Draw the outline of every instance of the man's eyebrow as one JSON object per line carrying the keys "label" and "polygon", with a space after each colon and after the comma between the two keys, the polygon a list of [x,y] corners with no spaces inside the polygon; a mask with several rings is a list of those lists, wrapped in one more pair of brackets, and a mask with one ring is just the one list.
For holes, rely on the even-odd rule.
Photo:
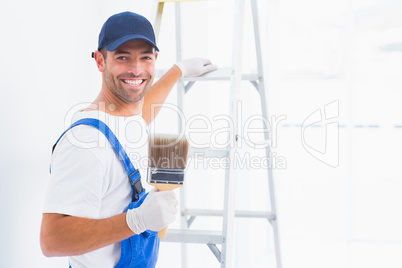
{"label": "man's eyebrow", "polygon": [[[130,52],[123,50],[115,50],[114,53],[114,55],[127,54],[131,54]],[[150,50],[146,50],[139,52],[142,54],[154,54],[154,50],[152,49],[148,49]]]}
{"label": "man's eyebrow", "polygon": [[117,54],[131,54],[127,51],[121,50],[115,50],[114,52],[115,56]]}
{"label": "man's eyebrow", "polygon": [[148,50],[145,50],[140,53],[142,54],[154,54],[154,50],[152,49]]}

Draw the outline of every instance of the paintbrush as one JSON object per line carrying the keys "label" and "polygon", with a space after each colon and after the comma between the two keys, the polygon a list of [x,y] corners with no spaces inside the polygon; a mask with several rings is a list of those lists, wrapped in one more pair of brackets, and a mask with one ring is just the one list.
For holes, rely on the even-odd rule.
{"label": "paintbrush", "polygon": [[[147,182],[155,187],[160,191],[172,190],[179,187],[183,186],[184,178],[184,173],[187,163],[187,159],[189,144],[185,136],[166,134],[155,134],[150,135],[149,144],[149,163],[147,175]],[[167,227],[157,232],[160,239],[165,238],[167,230]]]}

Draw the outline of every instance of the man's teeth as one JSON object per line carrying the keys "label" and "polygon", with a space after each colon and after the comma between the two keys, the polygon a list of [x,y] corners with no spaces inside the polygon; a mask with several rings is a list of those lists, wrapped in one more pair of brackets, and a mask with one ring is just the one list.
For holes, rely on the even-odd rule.
{"label": "man's teeth", "polygon": [[140,85],[143,81],[144,80],[123,80],[123,82],[132,86],[136,86]]}

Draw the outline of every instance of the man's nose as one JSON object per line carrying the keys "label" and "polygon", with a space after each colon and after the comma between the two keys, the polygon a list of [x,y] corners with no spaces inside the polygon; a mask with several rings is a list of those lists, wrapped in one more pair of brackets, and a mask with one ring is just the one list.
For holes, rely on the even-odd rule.
{"label": "man's nose", "polygon": [[130,64],[129,68],[129,72],[135,75],[136,76],[137,76],[141,74],[143,70],[141,62],[138,60],[133,60]]}

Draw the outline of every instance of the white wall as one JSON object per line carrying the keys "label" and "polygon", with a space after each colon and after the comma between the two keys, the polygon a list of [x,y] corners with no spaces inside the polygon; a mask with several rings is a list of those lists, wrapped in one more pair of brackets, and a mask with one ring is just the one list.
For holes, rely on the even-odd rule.
{"label": "white wall", "polygon": [[2,148],[1,159],[0,213],[2,221],[0,231],[1,267],[67,267],[66,259],[50,259],[43,257],[39,245],[39,232],[43,199],[49,176],[49,164],[51,147],[64,128],[64,118],[67,111],[78,103],[92,101],[96,96],[100,88],[100,78],[90,54],[97,48],[97,39],[101,26],[108,16],[121,11],[131,10],[148,15],[150,8],[141,1],[77,1],[59,2],[43,0],[45,1],[3,1],[0,10],[0,31],[2,36],[0,46],[2,57],[0,87],[2,94],[2,111],[0,116]]}
{"label": "white wall", "polygon": [[[399,162],[402,146],[400,139],[401,123],[402,47],[402,5],[397,1],[331,1],[296,1],[259,1],[265,67],[271,115],[287,117],[278,124],[276,154],[286,159],[286,169],[275,169],[279,219],[284,267],[399,267],[402,237],[400,212],[402,201],[399,193],[402,189]],[[116,12],[131,10],[152,18],[153,3],[138,0],[122,1],[3,1],[0,11],[1,54],[0,89],[3,94],[0,135],[2,142],[1,164],[0,209],[0,254],[2,267],[67,267],[66,258],[43,258],[39,245],[39,232],[43,199],[47,183],[51,147],[66,126],[65,115],[76,105],[92,101],[100,90],[100,76],[90,55],[97,45],[98,33],[105,19]],[[230,66],[233,11],[230,0],[189,3],[184,4],[183,51],[184,57],[200,56],[209,58],[220,67]],[[256,220],[246,222],[239,220],[236,231],[236,267],[266,267],[273,262],[272,236],[267,222]],[[303,144],[316,149],[325,149],[325,124],[307,128],[304,141],[301,136],[301,126],[313,113],[331,103],[340,106],[327,106],[340,112],[333,121],[339,124],[339,138],[335,141],[338,158],[322,159],[312,156]],[[201,104],[190,107],[189,114],[206,114],[210,117],[226,112],[227,106],[214,107],[227,97],[227,83],[195,85],[188,98]],[[241,172],[243,188],[252,190],[252,194],[238,195],[238,208],[266,209],[267,199],[263,191],[264,181],[256,178],[265,171],[248,169]],[[161,50],[156,68],[169,68],[175,61],[173,39],[174,8],[170,6],[166,10],[158,46]],[[178,245],[162,244],[159,267],[177,267],[180,263]],[[197,195],[201,190],[187,189],[193,196],[188,203],[198,206],[214,206],[220,199],[218,190],[210,190],[207,198]],[[192,246],[188,255],[197,259],[201,255],[200,267],[219,267],[206,246]],[[250,85],[244,85],[244,119],[258,113],[257,98]],[[254,52],[250,34],[250,25],[246,25],[244,71],[253,71]],[[195,178],[188,183],[199,188],[217,184],[210,172]],[[165,109],[157,120],[161,131],[175,131],[174,124],[163,124],[171,118]],[[218,221],[198,222],[216,228]],[[167,102],[175,103],[174,91]]]}

